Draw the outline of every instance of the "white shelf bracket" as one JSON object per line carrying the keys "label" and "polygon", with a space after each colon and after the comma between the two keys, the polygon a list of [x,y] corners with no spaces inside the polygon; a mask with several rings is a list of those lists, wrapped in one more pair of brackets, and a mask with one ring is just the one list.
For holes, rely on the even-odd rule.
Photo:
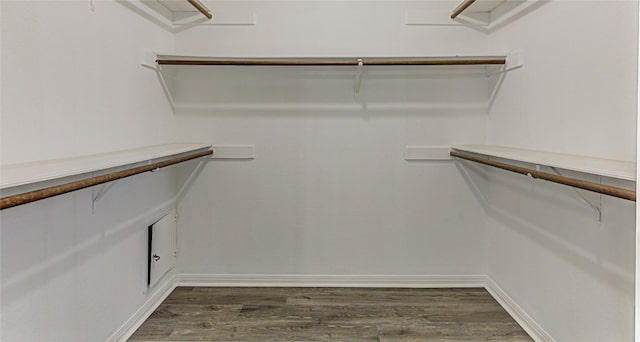
{"label": "white shelf bracket", "polygon": [[100,186],[97,195],[95,189],[96,189],[95,185],[92,189],[92,213],[95,214],[95,206],[98,201],[114,186],[117,181],[117,180]]}
{"label": "white shelf bracket", "polygon": [[[572,189],[582,202],[588,206],[593,210],[596,217],[599,223],[603,222],[602,221],[602,215],[601,211],[602,203],[602,194],[598,194],[599,201],[598,205],[594,204],[587,199],[578,189],[572,187]],[[556,174],[560,176],[564,176],[554,167],[550,167],[551,170]]]}
{"label": "white shelf bracket", "polygon": [[157,54],[153,51],[143,50],[139,55],[140,64],[144,67],[155,71],[159,80],[161,84],[166,97],[171,107],[175,110],[176,105],[168,85],[165,79],[162,68],[156,62],[157,58]]}
{"label": "white shelf bracket", "polygon": [[153,51],[146,50],[142,50],[139,54],[139,61],[141,65],[141,66],[151,69],[155,71],[160,71],[160,70],[156,62],[157,56]]}
{"label": "white shelf bracket", "polygon": [[487,72],[485,75],[488,77],[497,76],[497,77],[491,91],[488,102],[488,109],[492,108],[495,100],[505,78],[507,72],[522,68],[524,63],[523,52],[521,51],[515,51],[507,54],[506,63],[503,67],[496,71],[492,72]]}
{"label": "white shelf bracket", "polygon": [[501,75],[514,70],[522,68],[524,64],[524,60],[522,51],[515,51],[517,52],[507,53],[507,59],[506,64],[499,70],[491,72],[487,72],[485,76],[489,77],[497,75]]}
{"label": "white shelf bracket", "polygon": [[358,64],[355,69],[354,74],[354,84],[353,86],[354,94],[359,94],[359,93],[361,86],[363,70],[362,69],[363,65],[363,61],[362,57],[357,59]]}
{"label": "white shelf bracket", "polygon": [[172,108],[175,109],[175,102],[172,96],[167,83],[162,72],[162,68],[156,63],[157,55],[154,51],[144,50],[139,53],[139,59],[141,66],[155,71],[159,80],[160,80],[164,92]]}
{"label": "white shelf bracket", "polygon": [[202,172],[207,164],[208,160],[200,160],[197,165],[180,188],[176,197],[176,207],[178,207],[195,181]]}

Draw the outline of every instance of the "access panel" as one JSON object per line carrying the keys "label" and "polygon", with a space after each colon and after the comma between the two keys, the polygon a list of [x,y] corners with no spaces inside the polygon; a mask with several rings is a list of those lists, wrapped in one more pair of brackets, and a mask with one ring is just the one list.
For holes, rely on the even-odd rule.
{"label": "access panel", "polygon": [[149,287],[153,287],[165,274],[175,267],[176,263],[176,223],[177,215],[175,209],[148,227],[148,251],[148,275],[147,282]]}

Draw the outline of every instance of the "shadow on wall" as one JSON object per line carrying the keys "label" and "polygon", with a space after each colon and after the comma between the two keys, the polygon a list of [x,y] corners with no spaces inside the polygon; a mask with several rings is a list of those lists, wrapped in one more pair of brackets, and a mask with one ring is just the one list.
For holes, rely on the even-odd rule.
{"label": "shadow on wall", "polygon": [[[111,279],[113,283],[121,284],[122,272],[140,271],[140,284],[134,288],[144,288],[146,281],[147,227],[174,207],[176,199],[174,171],[167,168],[151,174],[143,174],[120,180],[115,185],[96,205],[95,214],[92,214],[92,190],[89,188],[2,211],[2,305],[6,306],[33,294],[63,277],[71,277],[80,289],[106,283]],[[141,259],[131,260],[134,256]]]}
{"label": "shadow on wall", "polygon": [[477,117],[487,113],[485,104],[462,106],[448,106],[444,104],[387,104],[383,105],[362,103],[340,104],[307,103],[303,104],[281,103],[227,103],[222,105],[192,106],[187,105],[174,108],[176,115],[196,117],[217,117],[224,118],[231,117],[256,118],[268,116],[274,118],[318,117],[327,118],[373,118],[396,117],[400,115],[408,116],[449,117],[467,117],[472,116]]}
{"label": "shadow on wall", "polygon": [[452,69],[445,67],[395,67],[396,69],[385,67],[368,69],[362,72],[361,83],[355,75],[356,69],[349,67],[338,68],[322,67],[196,66],[171,66],[164,65],[158,75],[165,88],[165,94],[177,115],[290,114],[318,113],[335,116],[356,115],[395,115],[399,113],[436,115],[475,114],[485,114],[489,105],[487,70],[485,66],[469,68]]}
{"label": "shadow on wall", "polygon": [[[498,170],[483,166],[472,165],[465,162],[459,169],[469,184],[475,188],[476,181],[469,177],[488,179],[488,192],[473,189],[490,217],[544,249],[552,252],[560,258],[586,272],[599,281],[626,293],[634,292],[634,275],[633,266],[635,207],[633,202],[602,196],[602,222],[598,222],[593,210],[580,201],[572,188]],[[598,199],[598,194],[587,193],[588,198]]]}

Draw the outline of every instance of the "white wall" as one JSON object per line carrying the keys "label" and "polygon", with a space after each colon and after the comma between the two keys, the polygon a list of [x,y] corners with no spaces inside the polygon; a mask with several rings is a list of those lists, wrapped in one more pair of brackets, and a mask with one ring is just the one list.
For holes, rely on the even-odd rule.
{"label": "white wall", "polygon": [[95,14],[90,11],[88,2],[6,1],[2,19],[3,71],[2,164],[8,164],[97,153],[162,143],[172,136],[172,114],[162,93],[155,73],[141,67],[139,57],[140,51],[172,49],[173,40],[171,33],[162,30],[118,3],[97,1]]}
{"label": "white wall", "polygon": [[[640,206],[636,201],[636,221],[635,250],[635,311],[634,309],[635,322],[634,331],[636,332],[640,331],[640,305],[637,304],[640,300],[640,249],[637,247],[640,246]],[[640,135],[637,133],[640,132],[640,70],[636,70],[638,74],[637,79],[637,106],[636,110],[637,114],[636,122],[636,166],[640,160],[640,149],[637,148],[640,144]],[[636,168],[636,179],[640,179],[640,168]],[[640,192],[640,183],[636,181],[636,193]],[[640,42],[638,44],[638,56],[640,56]],[[640,5],[638,8],[639,16],[640,18]],[[640,32],[638,39],[640,40]]]}
{"label": "white wall", "polygon": [[[116,2],[95,1],[95,12],[90,12],[89,1],[70,1],[66,2],[2,1],[2,85],[1,148],[3,165],[22,162],[105,152],[173,141],[172,113],[155,73],[139,66],[138,55],[142,48],[170,50],[173,46],[172,34],[157,27]],[[170,169],[121,180],[96,204],[95,215],[91,207],[92,190],[88,189],[2,211],[1,215],[2,341],[104,341],[146,301],[147,225],[171,208],[177,185],[174,171]]]}
{"label": "white wall", "polygon": [[[507,74],[494,106],[490,112],[488,142],[494,144],[631,161],[635,161],[637,61],[637,1],[552,1],[491,35],[489,41],[489,49],[523,50],[525,67]],[[602,196],[602,224],[596,220],[592,210],[581,202],[570,188],[534,180],[500,171],[487,171],[478,167],[477,174],[488,174],[489,253],[488,274],[497,283],[557,341],[629,341],[633,339],[634,288],[634,203]],[[587,177],[591,180],[631,188],[633,183]],[[590,200],[599,205],[599,196],[584,193]]]}
{"label": "white wall", "polygon": [[[216,13],[256,13],[257,26],[200,26],[176,34],[176,51],[226,56],[335,56],[430,55],[525,50],[525,69],[508,73],[489,114],[483,105],[489,93],[488,80],[471,75],[391,69],[366,73],[359,96],[353,96],[351,71],[304,69],[298,71],[262,70],[175,69],[168,72],[178,104],[173,115],[155,73],[139,66],[139,50],[171,51],[173,36],[118,3],[96,1],[96,13],[89,12],[89,2],[2,2],[2,106],[0,151],[2,164],[88,154],[174,141],[207,141],[217,144],[256,144],[257,158],[252,161],[216,161],[208,164],[179,208],[179,272],[184,274],[439,275],[488,274],[558,341],[620,341],[633,339],[633,203],[602,197],[603,221],[600,225],[569,189],[471,166],[459,167],[450,162],[405,162],[404,145],[447,145],[482,142],[634,161],[637,6],[635,2],[551,2],[488,37],[469,28],[437,25],[405,26],[406,11],[424,14],[432,24],[452,8],[451,2],[303,1],[210,3]],[[104,341],[145,302],[146,225],[171,207],[178,183],[171,169],[120,181],[98,204],[95,215],[91,211],[91,189],[1,212],[2,340]],[[181,167],[182,176],[192,169]]]}
{"label": "white wall", "polygon": [[[257,157],[252,161],[216,161],[209,164],[179,208],[179,273],[212,276],[223,274],[250,275],[485,275],[484,213],[454,162],[408,162],[403,159],[405,145],[443,146],[485,141],[488,79],[439,69],[426,73],[417,68],[370,70],[364,77],[360,94],[354,97],[352,69],[312,69],[178,67],[173,70],[177,106],[176,117],[179,139],[210,141],[215,145],[255,144]],[[176,51],[219,56],[412,56],[486,53],[487,36],[460,26],[405,26],[406,14],[424,12],[446,23],[452,3],[425,2],[325,1],[292,2],[211,2],[214,11],[220,15],[256,13],[257,26],[201,26],[176,34]]]}

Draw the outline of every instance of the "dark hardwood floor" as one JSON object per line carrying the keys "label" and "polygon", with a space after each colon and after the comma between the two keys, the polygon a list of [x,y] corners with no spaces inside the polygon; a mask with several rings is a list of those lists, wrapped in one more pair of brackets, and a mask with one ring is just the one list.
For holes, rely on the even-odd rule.
{"label": "dark hardwood floor", "polygon": [[218,288],[180,287],[175,290],[134,334],[129,341],[345,341],[403,341],[533,341],[528,335],[492,297],[486,290],[479,288],[430,289],[364,288]]}

